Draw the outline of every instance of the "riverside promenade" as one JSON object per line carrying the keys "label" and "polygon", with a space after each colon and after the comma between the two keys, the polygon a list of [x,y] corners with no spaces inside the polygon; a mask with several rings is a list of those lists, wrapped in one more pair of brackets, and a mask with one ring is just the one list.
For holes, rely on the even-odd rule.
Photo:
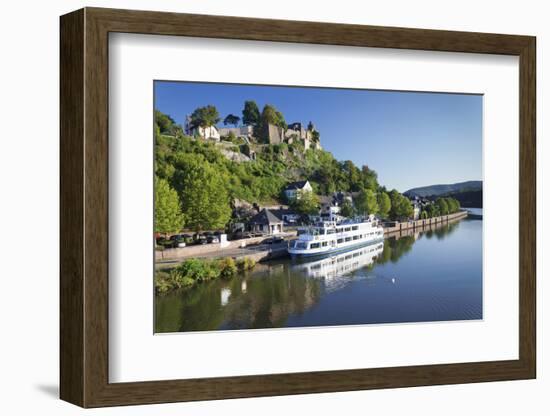
{"label": "riverside promenade", "polygon": [[[254,238],[230,241],[223,247],[218,244],[211,244],[190,246],[182,248],[169,249],[155,252],[155,267],[159,269],[171,267],[189,258],[215,258],[230,257],[237,259],[247,257],[259,262],[265,260],[287,256],[287,240],[274,244],[262,244],[261,242],[269,236],[263,236]],[[292,238],[296,236],[296,232],[279,233],[278,236],[285,238]]]}
{"label": "riverside promenade", "polygon": [[[189,258],[214,258],[231,257],[235,259],[247,257],[258,262],[288,256],[287,248],[288,240],[275,244],[264,244],[260,243],[268,236],[229,241],[223,248],[218,244],[198,245],[164,250],[155,252],[155,265],[156,269],[170,268]],[[461,211],[456,213],[429,219],[401,222],[389,222],[384,224],[384,237],[387,238],[404,236],[413,233],[438,228],[448,223],[468,217],[468,211]],[[278,236],[288,239],[292,239],[296,236],[296,232],[279,233]]]}
{"label": "riverside promenade", "polygon": [[468,212],[464,210],[452,214],[426,219],[413,220],[402,222],[390,222],[384,223],[384,235],[388,237],[403,231],[415,230],[419,230],[436,226],[468,217]]}

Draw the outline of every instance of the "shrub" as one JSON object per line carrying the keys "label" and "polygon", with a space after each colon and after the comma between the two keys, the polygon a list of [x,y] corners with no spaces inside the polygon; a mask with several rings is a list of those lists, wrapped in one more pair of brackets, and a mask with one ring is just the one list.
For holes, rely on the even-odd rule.
{"label": "shrub", "polygon": [[188,285],[189,281],[206,281],[218,276],[212,262],[196,259],[190,259],[183,262],[172,271],[172,274],[179,287]]}
{"label": "shrub", "polygon": [[173,289],[174,287],[171,278],[170,274],[165,272],[156,272],[154,281],[155,287],[156,292],[161,294],[169,291]]}
{"label": "shrub", "polygon": [[220,273],[220,277],[227,279],[234,277],[237,272],[237,267],[233,258],[228,257],[228,258],[221,259],[218,264],[219,269]]}
{"label": "shrub", "polygon": [[245,258],[238,259],[236,266],[241,271],[245,271],[254,268],[256,263],[254,259],[247,257],[243,257]]}

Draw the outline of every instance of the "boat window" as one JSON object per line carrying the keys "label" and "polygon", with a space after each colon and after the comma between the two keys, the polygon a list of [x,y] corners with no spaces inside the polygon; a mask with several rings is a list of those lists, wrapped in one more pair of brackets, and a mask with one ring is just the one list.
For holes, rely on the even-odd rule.
{"label": "boat window", "polygon": [[346,232],[351,230],[351,228],[350,227],[346,227],[344,230],[345,232],[346,230]]}
{"label": "boat window", "polygon": [[311,249],[319,248],[320,244],[321,243],[311,243],[310,246]]}
{"label": "boat window", "polygon": [[357,226],[353,226],[352,229],[352,230],[356,231],[354,230],[358,230],[359,227]]}
{"label": "boat window", "polygon": [[333,234],[337,231],[334,229],[328,229],[327,232],[327,234]]}
{"label": "boat window", "polygon": [[348,242],[352,240],[352,238],[350,237],[348,237],[344,239],[346,240],[344,241]]}
{"label": "boat window", "polygon": [[326,247],[328,244],[327,240],[326,242],[325,240],[323,243],[322,241],[322,247]]}
{"label": "boat window", "polygon": [[344,240],[345,239],[341,238],[337,240],[338,245],[339,244],[344,242]]}
{"label": "boat window", "polygon": [[359,236],[355,235],[354,237],[353,235],[353,240],[355,240],[359,239]]}
{"label": "boat window", "polygon": [[338,228],[337,231],[339,233],[340,233],[344,230],[342,228]]}

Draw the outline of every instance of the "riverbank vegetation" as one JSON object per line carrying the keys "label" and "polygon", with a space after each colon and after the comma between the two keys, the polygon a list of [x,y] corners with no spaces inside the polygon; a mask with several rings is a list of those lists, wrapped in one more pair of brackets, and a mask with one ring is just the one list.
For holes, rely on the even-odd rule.
{"label": "riverbank vegetation", "polygon": [[[173,232],[180,231],[182,222],[187,230],[199,231],[225,228],[230,223],[234,201],[244,201],[249,204],[268,205],[291,203],[285,200],[283,189],[290,182],[308,179],[314,191],[310,199],[305,199],[294,207],[299,213],[308,214],[318,210],[319,196],[328,196],[338,192],[351,193],[358,202],[341,208],[345,216],[376,214],[383,218],[398,219],[412,215],[412,203],[396,190],[389,191],[378,183],[376,172],[365,165],[359,168],[351,160],[339,161],[329,152],[317,147],[306,149],[300,140],[291,143],[267,144],[258,139],[238,146],[238,150],[244,155],[255,154],[254,161],[240,162],[227,157],[222,151],[224,145],[198,136],[190,138],[170,116],[155,109],[155,174],[157,183],[168,184],[165,193],[178,195],[182,218],[173,215],[174,202],[170,200],[169,209],[165,212],[155,213],[155,227],[155,231],[162,232],[172,224]],[[268,121],[282,127],[287,126],[283,116],[275,107],[267,106],[261,113],[254,102],[247,102],[243,111],[243,124],[253,126],[255,131]],[[193,113],[194,124],[204,127],[215,125],[221,118],[213,105]],[[238,123],[237,117],[231,114],[224,119],[228,124]],[[316,140],[320,140],[319,132],[315,131]],[[230,142],[235,143],[236,137],[229,137]],[[164,207],[160,205],[155,208],[160,210]]]}
{"label": "riverbank vegetation", "polygon": [[219,259],[197,259],[195,258],[186,260],[171,270],[165,271],[157,271],[155,274],[155,291],[159,294],[163,294],[175,289],[190,287],[205,282],[217,279],[230,279],[237,275],[237,273],[253,269],[257,263],[251,258],[247,257],[235,260],[230,257]]}
{"label": "riverbank vegetation", "polygon": [[428,205],[423,208],[420,214],[420,219],[425,219],[437,217],[439,216],[452,214],[460,211],[460,204],[458,200],[454,198],[450,197],[440,198],[436,199],[434,203]]}

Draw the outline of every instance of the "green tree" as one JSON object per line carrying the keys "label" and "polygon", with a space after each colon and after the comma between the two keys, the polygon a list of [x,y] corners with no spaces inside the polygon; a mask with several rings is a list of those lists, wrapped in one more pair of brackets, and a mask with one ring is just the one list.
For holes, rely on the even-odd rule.
{"label": "green tree", "polygon": [[426,219],[428,218],[428,214],[426,210],[422,210],[422,211],[420,215],[420,219]]}
{"label": "green tree", "polygon": [[360,175],[360,179],[364,188],[370,189],[374,191],[377,191],[378,187],[377,175],[375,171],[370,169],[367,165],[363,165],[361,169]]}
{"label": "green tree", "polygon": [[226,175],[217,171],[211,164],[196,155],[191,154],[179,160],[179,169],[173,177],[180,194],[182,209],[187,226],[198,232],[203,230],[224,229],[231,216],[231,211],[228,190],[228,181]]}
{"label": "green tree", "polygon": [[425,212],[426,212],[429,218],[433,218],[439,216],[439,208],[436,204],[432,203],[431,203],[425,208]]}
{"label": "green tree", "polygon": [[216,125],[220,120],[220,116],[215,106],[211,105],[206,106],[195,109],[191,116],[191,121],[194,126],[199,126],[204,129]]}
{"label": "green tree", "polygon": [[391,218],[395,220],[400,219],[405,219],[411,217],[413,213],[413,206],[409,199],[401,194],[395,190],[390,191],[391,209],[390,214]]}
{"label": "green tree", "polygon": [[169,115],[165,114],[160,111],[155,109],[154,112],[155,127],[156,133],[160,134],[171,135],[175,135],[181,131],[181,126],[178,125]]}
{"label": "green tree", "polygon": [[298,213],[302,215],[314,215],[319,213],[319,206],[320,202],[318,196],[314,192],[299,190],[295,198],[290,202],[290,206]]}
{"label": "green tree", "polygon": [[357,212],[362,215],[369,215],[371,214],[376,215],[379,210],[376,194],[372,190],[368,189],[362,189],[358,195],[354,200],[354,202]]}
{"label": "green tree", "polygon": [[223,120],[224,125],[229,125],[227,124],[233,125],[236,127],[237,127],[240,120],[241,120],[240,117],[237,116],[232,114],[230,114],[225,117],[224,122]]}
{"label": "green tree", "polygon": [[179,199],[176,191],[170,187],[169,183],[165,179],[161,179],[155,176],[155,218],[154,227],[156,232],[164,234],[177,232],[184,226],[184,219],[181,208]]}
{"label": "green tree", "polygon": [[448,215],[449,213],[449,207],[446,200],[443,198],[438,198],[435,202],[439,209],[440,215]]}
{"label": "green tree", "polygon": [[258,124],[260,120],[260,114],[259,109],[255,101],[245,101],[244,108],[242,112],[243,118],[242,116],[242,121],[244,125],[250,125],[254,126]]}
{"label": "green tree", "polygon": [[354,216],[355,214],[355,209],[353,205],[349,200],[345,199],[342,204],[341,207],[340,214],[345,217],[349,218]]}
{"label": "green tree", "polygon": [[266,126],[268,124],[272,124],[282,128],[286,128],[287,126],[286,122],[282,113],[278,111],[275,107],[269,104],[266,104],[263,109],[260,119],[262,126]]}
{"label": "green tree", "polygon": [[381,218],[387,218],[390,212],[391,208],[391,200],[388,194],[387,193],[382,191],[378,195],[377,201],[378,199],[379,214]]}
{"label": "green tree", "polygon": [[454,198],[450,197],[449,198],[445,198],[449,211],[449,213],[455,213],[459,211],[460,209],[460,204],[458,200]]}

